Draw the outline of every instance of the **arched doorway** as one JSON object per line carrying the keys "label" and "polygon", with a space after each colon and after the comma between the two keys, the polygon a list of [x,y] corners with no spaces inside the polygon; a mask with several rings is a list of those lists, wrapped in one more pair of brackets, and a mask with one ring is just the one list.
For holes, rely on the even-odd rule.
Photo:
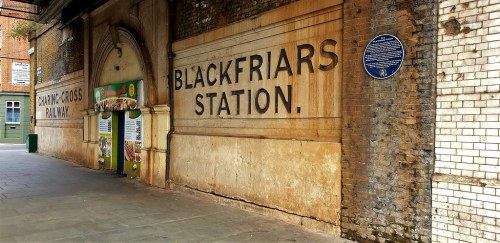
{"label": "arched doorway", "polygon": [[136,34],[126,28],[120,27],[110,27],[108,33],[102,37],[97,46],[92,64],[92,71],[88,88],[88,107],[94,111],[89,120],[94,145],[93,167],[126,175],[132,177],[140,177],[144,179],[150,176],[148,163],[151,141],[144,141],[151,139],[151,129],[144,128],[151,124],[151,107],[156,104],[156,83],[154,79],[148,52]]}

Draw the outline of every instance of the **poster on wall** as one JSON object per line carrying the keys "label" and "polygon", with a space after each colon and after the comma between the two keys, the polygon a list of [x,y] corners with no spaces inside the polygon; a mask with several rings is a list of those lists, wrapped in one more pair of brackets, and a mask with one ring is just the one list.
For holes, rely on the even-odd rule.
{"label": "poster on wall", "polygon": [[127,111],[125,117],[125,130],[124,134],[125,146],[125,158],[127,161],[140,162],[141,158],[140,159],[140,154],[142,143],[142,119],[140,110],[133,110],[131,111]]}
{"label": "poster on wall", "polygon": [[99,114],[98,135],[98,144],[99,148],[98,153],[98,160],[101,168],[111,169],[112,145],[112,112],[103,112]]}
{"label": "poster on wall", "polygon": [[30,84],[30,64],[26,63],[21,63],[13,62],[12,65],[12,76],[11,74],[12,79],[12,83],[13,85],[26,86]]}
{"label": "poster on wall", "polygon": [[125,112],[124,137],[124,147],[125,167],[125,171],[127,175],[132,175],[139,176],[139,168],[141,160],[142,134],[142,118],[140,110],[133,110]]}
{"label": "poster on wall", "polygon": [[95,88],[94,91],[94,106],[95,111],[108,111],[131,110],[136,109],[138,106],[137,96],[138,90],[138,81],[123,82],[125,83],[113,84],[109,85]]}
{"label": "poster on wall", "polygon": [[42,67],[37,67],[36,74],[37,75],[36,78],[38,83],[41,83],[42,81]]}

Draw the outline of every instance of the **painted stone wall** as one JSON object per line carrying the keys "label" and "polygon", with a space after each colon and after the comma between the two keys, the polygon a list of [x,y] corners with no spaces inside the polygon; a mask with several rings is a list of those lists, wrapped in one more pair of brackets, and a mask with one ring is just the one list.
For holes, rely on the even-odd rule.
{"label": "painted stone wall", "polygon": [[175,134],[172,140],[172,163],[170,172],[174,183],[199,190],[275,209],[328,224],[330,232],[339,234],[340,196],[340,170],[341,152],[340,148],[342,53],[342,6],[340,1],[301,1],[265,13],[254,19],[244,21],[174,43],[174,84]]}
{"label": "painted stone wall", "polygon": [[[429,242],[431,237],[431,179],[434,156],[433,146],[436,59],[437,23],[437,1],[420,0],[416,1],[345,1],[344,5],[343,112],[342,137],[342,211],[341,221],[343,237],[363,242],[379,241],[406,242]],[[405,58],[402,68],[393,77],[383,80],[377,80],[366,74],[362,62],[363,52],[370,39],[384,33],[395,35],[401,40],[405,49]]]}
{"label": "painted stone wall", "polygon": [[54,22],[41,26],[35,35],[30,37],[31,45],[35,51],[31,56],[31,62],[33,66],[31,70],[31,76],[33,91],[31,95],[33,123],[32,132],[38,135],[38,152],[44,154],[76,162],[82,163],[85,151],[81,151],[81,143],[83,139],[83,117],[81,112],[85,94],[83,84],[83,41],[82,22],[80,21],[62,29],[58,28],[59,24]]}
{"label": "painted stone wall", "polygon": [[36,125],[35,132],[38,136],[38,152],[56,157],[81,163],[82,153],[81,149],[83,118],[81,111],[83,102],[83,81],[82,72],[80,71],[62,76],[60,82],[47,82],[36,85],[35,112]]}
{"label": "painted stone wall", "polygon": [[437,84],[436,157],[435,173],[433,179],[432,191],[433,219],[432,226],[434,242],[500,242],[500,136],[500,71],[500,1],[466,1],[446,0],[439,3],[439,28]]}

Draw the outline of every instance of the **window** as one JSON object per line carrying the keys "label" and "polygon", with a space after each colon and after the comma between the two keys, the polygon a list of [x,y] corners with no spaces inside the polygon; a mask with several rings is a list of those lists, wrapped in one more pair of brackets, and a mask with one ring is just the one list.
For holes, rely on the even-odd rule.
{"label": "window", "polygon": [[20,123],[20,111],[21,113],[20,101],[7,101],[6,104],[6,109],[5,122],[8,123]]}

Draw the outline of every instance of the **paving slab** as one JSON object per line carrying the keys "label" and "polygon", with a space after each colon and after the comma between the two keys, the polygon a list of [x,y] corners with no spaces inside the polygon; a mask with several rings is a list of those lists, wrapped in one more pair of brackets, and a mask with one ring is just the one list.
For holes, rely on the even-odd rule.
{"label": "paving slab", "polygon": [[200,198],[182,193],[147,186],[135,180],[81,167],[69,162],[34,153],[26,153],[24,145],[0,145],[0,242],[177,242],[307,242],[352,242],[332,235],[314,232],[285,222],[217,203],[204,198]]}

